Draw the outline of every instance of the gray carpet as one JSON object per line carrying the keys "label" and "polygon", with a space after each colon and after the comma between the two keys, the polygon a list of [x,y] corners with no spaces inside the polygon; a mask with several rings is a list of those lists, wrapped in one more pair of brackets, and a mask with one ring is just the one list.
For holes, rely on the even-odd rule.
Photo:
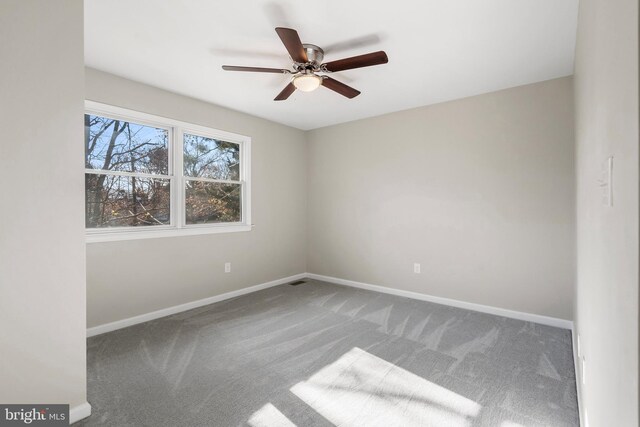
{"label": "gray carpet", "polygon": [[88,399],[94,410],[90,418],[76,425],[141,426],[412,426],[578,426],[577,406],[570,331],[566,330],[404,298],[314,281],[297,286],[283,285],[88,339]]}

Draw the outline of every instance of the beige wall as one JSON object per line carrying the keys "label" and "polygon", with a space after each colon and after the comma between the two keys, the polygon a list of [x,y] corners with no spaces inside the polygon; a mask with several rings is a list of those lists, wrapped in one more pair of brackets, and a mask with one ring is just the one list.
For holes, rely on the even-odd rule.
{"label": "beige wall", "polygon": [[[583,418],[587,413],[590,426],[638,426],[638,223],[639,135],[638,80],[638,0],[581,0],[575,71],[577,201],[577,257],[576,330],[580,334],[582,354],[586,362],[586,383],[581,386]],[[613,207],[603,206],[598,181],[601,177],[601,166],[608,156],[614,156],[613,179]]]}
{"label": "beige wall", "polygon": [[[571,319],[574,275],[574,189],[572,91],[572,78],[564,78],[315,130],[308,133],[308,195],[308,268],[309,272],[542,315]],[[413,265],[421,263],[422,274],[413,274]]]}
{"label": "beige wall", "polygon": [[66,0],[54,2],[47,0],[3,0],[0,4],[0,141],[0,181],[3,185],[0,206],[0,403],[65,403],[74,407],[86,402],[85,323],[85,261],[82,170],[83,162],[81,146],[83,135],[81,116],[83,109],[83,4],[81,0]]}
{"label": "beige wall", "polygon": [[[124,79],[92,69],[86,69],[86,93],[87,99],[240,134],[252,137],[252,218],[255,228],[249,232],[163,238],[87,244],[87,289],[88,323],[90,327],[181,304],[304,272],[306,268],[306,223],[305,164],[306,148],[302,131]],[[224,262],[232,262],[232,273],[224,274]]]}

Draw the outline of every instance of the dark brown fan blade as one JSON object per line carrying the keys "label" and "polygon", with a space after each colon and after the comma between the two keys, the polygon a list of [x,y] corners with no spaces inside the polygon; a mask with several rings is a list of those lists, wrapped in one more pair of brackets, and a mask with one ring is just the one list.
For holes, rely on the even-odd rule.
{"label": "dark brown fan blade", "polygon": [[358,96],[361,92],[330,77],[324,76],[323,78],[322,85],[350,99]]}
{"label": "dark brown fan blade", "polygon": [[228,71],[234,71],[255,72],[274,73],[278,73],[282,74],[283,73],[288,74],[292,73],[290,71],[285,69],[267,68],[255,67],[237,66],[223,65],[221,69]]}
{"label": "dark brown fan blade", "polygon": [[322,65],[329,71],[334,72],[370,66],[384,64],[388,62],[388,57],[384,51],[379,51],[371,53],[347,58],[326,63]]}
{"label": "dark brown fan blade", "polygon": [[278,27],[275,29],[281,40],[285,46],[292,60],[298,63],[304,63],[308,62],[308,57],[296,30],[282,27]]}
{"label": "dark brown fan blade", "polygon": [[292,84],[294,83],[289,83],[276,97],[274,100],[279,101],[288,99],[291,94],[296,90],[296,87]]}

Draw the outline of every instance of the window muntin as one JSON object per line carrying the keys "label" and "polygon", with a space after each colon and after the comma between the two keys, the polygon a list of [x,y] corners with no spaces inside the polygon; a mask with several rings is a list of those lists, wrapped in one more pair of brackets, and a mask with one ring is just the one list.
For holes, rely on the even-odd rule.
{"label": "window muntin", "polygon": [[88,110],[85,116],[85,158],[86,224],[89,241],[118,240],[122,239],[232,231],[246,231],[250,229],[249,151],[250,139],[242,136],[87,101]]}

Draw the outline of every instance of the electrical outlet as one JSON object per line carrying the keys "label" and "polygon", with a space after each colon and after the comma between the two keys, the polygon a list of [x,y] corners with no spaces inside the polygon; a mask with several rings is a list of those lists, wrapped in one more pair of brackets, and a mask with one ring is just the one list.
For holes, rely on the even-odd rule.
{"label": "electrical outlet", "polygon": [[230,273],[231,271],[231,264],[230,262],[226,262],[224,266],[225,273]]}
{"label": "electrical outlet", "polygon": [[419,274],[421,273],[421,265],[418,263],[414,263],[414,273]]}

